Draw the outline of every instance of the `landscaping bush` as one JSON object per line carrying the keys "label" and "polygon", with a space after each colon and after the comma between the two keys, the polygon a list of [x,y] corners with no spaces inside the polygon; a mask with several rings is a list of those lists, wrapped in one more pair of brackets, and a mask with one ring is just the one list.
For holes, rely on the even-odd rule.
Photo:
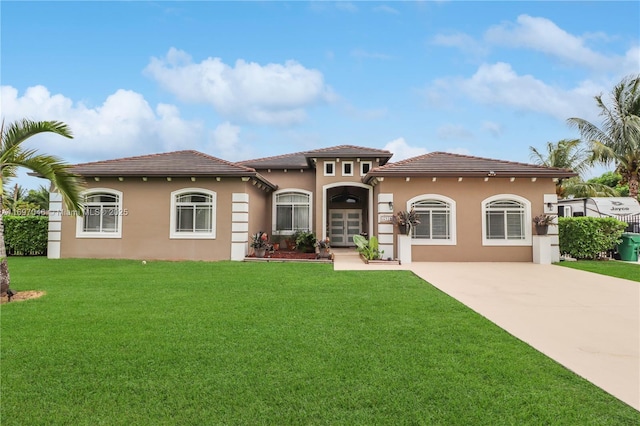
{"label": "landscaping bush", "polygon": [[47,251],[48,233],[48,216],[3,216],[4,228],[5,247],[8,255],[45,255]]}
{"label": "landscaping bush", "polygon": [[558,219],[560,252],[577,259],[597,259],[604,253],[615,248],[615,247],[621,240],[621,236],[627,225],[626,223],[613,218],[579,217],[561,217]]}

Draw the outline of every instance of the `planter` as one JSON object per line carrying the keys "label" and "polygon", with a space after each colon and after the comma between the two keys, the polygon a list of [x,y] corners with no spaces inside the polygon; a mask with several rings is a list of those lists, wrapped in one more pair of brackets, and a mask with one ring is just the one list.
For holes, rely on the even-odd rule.
{"label": "planter", "polygon": [[293,240],[286,240],[287,249],[290,251],[292,251],[296,249],[296,242]]}
{"label": "planter", "polygon": [[257,248],[255,249],[254,250],[255,256],[258,258],[264,258],[266,253],[266,248]]}
{"label": "planter", "polygon": [[330,249],[331,248],[321,248],[317,250],[316,251],[316,258],[319,259],[325,258],[329,259],[333,259],[333,254]]}
{"label": "planter", "polygon": [[278,251],[280,247],[280,244],[278,243],[274,243],[273,245],[273,249],[274,251]]}
{"label": "planter", "polygon": [[537,235],[547,235],[548,231],[548,225],[535,225]]}
{"label": "planter", "polygon": [[411,226],[409,225],[402,225],[398,224],[399,234],[404,235],[409,235],[411,231]]}

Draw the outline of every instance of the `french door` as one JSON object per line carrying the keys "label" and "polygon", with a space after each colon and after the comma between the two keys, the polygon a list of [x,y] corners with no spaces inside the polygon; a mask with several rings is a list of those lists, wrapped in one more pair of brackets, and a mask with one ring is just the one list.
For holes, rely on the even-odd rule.
{"label": "french door", "polygon": [[332,246],[354,246],[353,240],[353,236],[362,233],[362,210],[358,209],[331,209],[329,212],[329,236]]}

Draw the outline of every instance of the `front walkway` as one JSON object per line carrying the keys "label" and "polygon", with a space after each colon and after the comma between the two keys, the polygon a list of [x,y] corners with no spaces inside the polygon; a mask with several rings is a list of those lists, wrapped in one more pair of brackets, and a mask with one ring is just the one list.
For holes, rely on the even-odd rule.
{"label": "front walkway", "polygon": [[354,251],[336,250],[334,270],[410,270],[423,279],[485,317],[513,335],[636,409],[640,410],[640,283],[552,265],[539,265],[531,263],[499,263],[419,262],[406,265],[365,265]]}

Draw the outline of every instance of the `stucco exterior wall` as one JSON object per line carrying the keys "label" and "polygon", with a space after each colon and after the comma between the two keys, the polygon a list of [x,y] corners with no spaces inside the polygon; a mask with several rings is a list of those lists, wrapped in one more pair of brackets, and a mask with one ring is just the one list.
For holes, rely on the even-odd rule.
{"label": "stucco exterior wall", "polygon": [[[76,218],[67,214],[62,216],[61,242],[60,255],[64,258],[108,258],[188,260],[230,260],[231,245],[232,193],[245,193],[252,186],[250,182],[244,182],[238,177],[223,178],[219,181],[213,178],[199,178],[194,182],[187,178],[173,178],[170,183],[164,178],[150,178],[145,182],[140,178],[131,177],[120,181],[116,178],[102,178],[99,182],[91,181],[87,183],[87,188],[107,188],[122,191],[122,209],[127,211],[122,218],[122,238],[76,238]],[[216,235],[215,239],[170,239],[171,192],[186,188],[201,188],[216,192]],[[250,194],[250,202],[256,203],[251,212],[260,210],[263,196],[259,194]]]}
{"label": "stucco exterior wall", "polygon": [[[519,178],[511,182],[509,178],[490,178],[487,182],[482,178],[465,178],[460,181],[456,178],[437,178],[435,182],[430,178],[412,178],[408,181],[404,178],[386,178],[376,186],[376,193],[393,193],[394,211],[408,210],[407,202],[414,197],[425,194],[439,194],[455,200],[457,215],[457,245],[412,245],[412,261],[476,261],[480,262],[501,261],[511,261],[532,262],[532,246],[483,246],[482,237],[482,203],[486,198],[500,194],[513,194],[526,198],[531,204],[531,217],[543,213],[544,207],[544,194],[555,194],[555,183],[550,179],[538,179],[534,182],[529,178]],[[397,228],[394,228],[394,239],[397,243]],[[530,224],[534,235],[533,224]]]}

